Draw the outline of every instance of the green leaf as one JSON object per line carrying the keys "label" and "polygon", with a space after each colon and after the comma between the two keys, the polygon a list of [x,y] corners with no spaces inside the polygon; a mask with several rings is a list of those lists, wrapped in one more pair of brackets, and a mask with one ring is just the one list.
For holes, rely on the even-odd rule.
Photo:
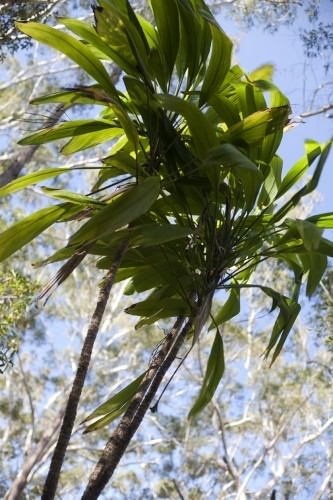
{"label": "green leaf", "polygon": [[49,46],[63,53],[77,64],[101,85],[109,94],[114,96],[118,101],[118,96],[116,90],[108,73],[101,62],[97,59],[88,47],[70,35],[59,30],[46,25],[33,22],[26,23],[18,22],[15,24],[22,32],[36,40]]}
{"label": "green leaf", "polygon": [[[183,286],[185,281],[189,282],[189,277],[183,276],[181,266],[179,270],[181,276],[175,276],[176,265],[173,269],[168,268],[167,264],[163,260],[160,267],[147,265],[133,270],[131,274],[131,284],[134,291],[139,293],[153,289],[158,289],[163,286],[169,286],[172,295],[179,287],[180,282]],[[151,300],[151,294],[148,299]]]}
{"label": "green leaf", "polygon": [[[308,221],[316,225],[317,227],[325,229],[332,229],[333,227],[333,213],[329,211],[329,213],[320,214],[312,216],[306,219]],[[0,193],[1,195],[1,191],[0,189]]]}
{"label": "green leaf", "polygon": [[262,101],[258,107],[255,98],[255,87],[247,82],[245,81],[239,81],[233,83],[234,95],[231,99],[236,101],[238,107],[239,115],[244,119],[249,116],[250,116],[258,111],[267,109],[266,103],[261,93]]}
{"label": "green leaf", "polygon": [[200,156],[206,156],[209,150],[210,149],[218,145],[218,142],[215,129],[204,113],[200,111],[196,105],[191,102],[187,101],[175,96],[169,95],[159,95],[158,97],[161,104],[169,110],[173,111],[185,117],[185,119],[191,132],[194,144],[197,151]]}
{"label": "green leaf", "polygon": [[126,313],[137,316],[152,317],[152,316],[156,319],[174,317],[181,315],[186,315],[190,314],[189,305],[185,303],[182,299],[173,297],[172,297],[161,300],[151,299],[147,299],[141,302],[132,305],[125,309]]}
{"label": "green leaf", "polygon": [[42,191],[49,197],[76,204],[87,206],[94,208],[101,208],[106,206],[106,203],[94,199],[88,196],[79,194],[65,190],[46,187],[41,187]]}
{"label": "green leaf", "polygon": [[[36,105],[40,104],[55,103],[63,103],[66,107],[70,107],[74,104],[90,104],[107,106],[107,101],[103,100],[96,100],[90,93],[89,97],[86,93],[82,92],[78,89],[69,90],[51,93],[36,98],[31,100],[30,103]],[[85,88],[94,89],[98,88],[100,91],[101,87],[98,85],[93,85]]]}
{"label": "green leaf", "polygon": [[230,127],[228,131],[221,134],[221,139],[225,142],[233,142],[242,140],[249,144],[254,144],[263,140],[267,134],[269,134],[283,128],[287,120],[289,112],[289,106],[283,106],[276,108],[271,108],[253,113],[240,122]]}
{"label": "green leaf", "polygon": [[291,329],[292,328],[301,309],[301,306],[297,303],[292,302],[287,305],[287,307],[280,311],[275,323],[273,329],[269,343],[265,351],[265,357],[267,358],[274,347],[275,347],[270,365],[271,367],[274,362],[280,353],[285,342]]}
{"label": "green leaf", "polygon": [[123,389],[104,403],[98,407],[81,422],[82,425],[92,420],[96,419],[95,422],[87,426],[84,433],[88,433],[101,428],[109,424],[125,411],[138,390],[146,372],[145,372],[138,377]]}
{"label": "green leaf", "polygon": [[71,168],[62,167],[64,168],[50,168],[22,176],[7,184],[0,189],[0,196],[5,196],[12,193],[20,190],[28,186],[32,185],[50,178],[55,177],[64,173],[68,173],[77,170],[77,168],[69,169]]}
{"label": "green leaf", "polygon": [[275,155],[272,159],[269,166],[269,172],[263,184],[258,200],[258,206],[267,206],[271,204],[275,199],[281,183],[281,177],[283,164],[282,160],[279,156]]}
{"label": "green leaf", "polygon": [[219,89],[226,75],[230,68],[231,63],[232,43],[231,41],[220,27],[218,27],[215,22],[210,24],[212,39],[212,48],[209,63],[205,73],[205,77],[202,86],[199,104],[200,106],[207,102],[212,95]]}
{"label": "green leaf", "polygon": [[302,178],[315,159],[320,155],[322,150],[322,146],[318,142],[311,140],[306,140],[305,143],[306,155],[296,162],[296,163],[288,172],[282,181],[281,185],[277,194],[277,198],[281,197],[284,194],[298,181]]}
{"label": "green leaf", "polygon": [[110,44],[106,43],[98,34],[95,29],[84,21],[76,19],[59,17],[59,21],[63,24],[70,30],[77,35],[90,44],[104,55],[104,58],[114,61],[117,64],[124,69],[123,66],[128,67],[125,60],[123,59],[122,54],[114,50]]}
{"label": "green leaf", "polygon": [[273,64],[264,64],[262,65],[261,65],[255,69],[248,75],[249,79],[253,81],[254,82],[257,80],[272,80],[273,76],[274,69],[275,69]]}
{"label": "green leaf", "polygon": [[171,77],[177,56],[179,44],[179,16],[177,7],[174,0],[168,0],[168,2],[162,2],[159,0],[150,0],[156,23],[161,47],[168,68],[169,78]]}
{"label": "green leaf", "polygon": [[322,172],[325,164],[330,152],[332,141],[330,141],[325,144],[321,146],[321,153],[314,171],[312,178],[283,205],[274,215],[271,220],[271,223],[274,223],[281,219],[287,215],[289,211],[297,205],[301,198],[311,193],[317,186]]}
{"label": "green leaf", "polygon": [[176,64],[178,75],[180,80],[183,80],[184,76],[187,75],[187,81],[186,88],[188,90],[197,76],[201,61],[200,52],[200,24],[199,19],[194,9],[193,3],[187,0],[176,0],[179,12],[180,28],[180,41]]}
{"label": "green leaf", "polygon": [[159,287],[164,283],[163,276],[165,269],[162,270],[148,264],[147,266],[142,266],[131,268],[131,272],[127,274],[127,278],[130,277],[131,279],[131,285],[133,292],[137,292],[139,293]]}
{"label": "green leaf", "polygon": [[327,267],[328,260],[326,255],[314,252],[307,252],[309,253],[300,255],[300,257],[305,269],[308,270],[308,279],[307,281],[306,296],[311,297],[315,291]]}
{"label": "green leaf", "polygon": [[212,330],[216,325],[220,325],[228,321],[239,314],[240,310],[240,288],[231,288],[228,299],[226,301],[215,317],[208,330]]}
{"label": "green leaf", "polygon": [[50,207],[44,208],[21,220],[0,234],[0,262],[4,260],[31,241],[46,229],[61,218],[70,211],[71,206],[67,204],[63,204]]}
{"label": "green leaf", "polygon": [[110,7],[106,3],[104,8],[99,6],[93,9],[94,13],[97,34],[108,47],[108,53],[110,56],[112,50],[112,58],[119,67],[128,74],[136,76],[140,73],[139,72],[136,66],[136,61],[131,49],[129,43],[124,24],[119,18],[116,12],[110,12]]}
{"label": "green leaf", "polygon": [[74,137],[61,148],[61,152],[66,155],[69,155],[101,144],[108,141],[112,141],[123,134],[123,129],[115,127],[103,130],[92,132]]}
{"label": "green leaf", "polygon": [[[101,34],[100,25],[104,28],[103,35],[106,34],[107,42],[124,58],[132,61],[134,57],[134,66],[147,82],[149,81],[149,45],[138,19],[133,10],[129,1],[125,0],[113,1],[111,6],[107,0],[99,0],[100,7],[96,7],[94,10],[97,31]],[[116,42],[120,43],[120,47],[115,46]]]}
{"label": "green leaf", "polygon": [[143,247],[159,245],[171,241],[186,237],[192,233],[191,229],[174,224],[165,224],[161,225],[155,224],[146,224],[140,225],[134,227],[129,230],[130,245]]}
{"label": "green leaf", "polygon": [[262,179],[262,175],[256,164],[252,161],[234,146],[231,144],[222,144],[210,150],[205,160],[206,164],[217,163],[229,170],[231,174],[241,181],[248,209],[251,209],[253,205]]}
{"label": "green leaf", "polygon": [[75,120],[55,126],[56,127],[43,129],[21,139],[18,143],[22,145],[42,144],[69,137],[74,137],[83,135],[87,135],[85,139],[89,144],[89,139],[91,136],[91,142],[97,144],[94,134],[107,133],[109,139],[116,137],[123,133],[122,129],[114,126],[114,124],[106,120],[93,120],[85,119],[83,120]]}
{"label": "green leaf", "polygon": [[314,251],[318,249],[321,240],[322,234],[322,230],[318,228],[315,224],[306,220],[295,220],[291,227],[296,229],[299,234],[303,240],[304,246],[308,251]]}
{"label": "green leaf", "polygon": [[258,79],[253,82],[254,86],[264,92],[266,91],[270,93],[271,98],[270,105],[272,107],[277,107],[286,105],[290,106],[288,98],[281,92],[277,86],[270,81]]}
{"label": "green leaf", "polygon": [[225,367],[223,341],[219,331],[217,331],[208,361],[204,380],[199,395],[195,403],[191,409],[188,417],[192,418],[198,415],[207,405],[211,400],[223,375]]}
{"label": "green leaf", "polygon": [[319,245],[317,249],[317,252],[330,257],[333,257],[333,243],[329,240],[323,237],[322,237]]}
{"label": "green leaf", "polygon": [[239,113],[236,105],[228,98],[222,95],[218,94],[214,94],[209,98],[209,103],[217,114],[219,119],[218,122],[224,122],[229,128],[240,121]]}
{"label": "green leaf", "polygon": [[84,242],[91,241],[98,239],[111,233],[115,230],[124,226],[140,216],[146,213],[157,198],[159,194],[159,177],[155,176],[145,179],[137,185],[128,189],[126,192],[112,199],[108,206],[101,210],[79,229],[70,239],[69,245],[73,245]]}
{"label": "green leaf", "polygon": [[[131,248],[138,246],[141,248],[151,247],[161,245],[168,242],[184,238],[188,236],[193,232],[190,228],[181,226],[174,224],[161,224],[139,224],[123,230],[118,230],[116,233],[119,239],[118,244],[121,240],[128,239],[129,245]],[[161,256],[161,261],[165,260],[165,256]],[[147,261],[148,264],[152,263]],[[159,253],[161,255],[160,250]]]}

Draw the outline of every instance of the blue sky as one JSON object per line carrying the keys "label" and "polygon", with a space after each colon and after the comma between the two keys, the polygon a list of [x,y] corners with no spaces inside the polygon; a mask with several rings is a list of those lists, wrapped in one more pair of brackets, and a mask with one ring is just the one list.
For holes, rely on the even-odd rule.
{"label": "blue sky", "polygon": [[[233,37],[237,48],[234,54],[234,60],[248,72],[265,63],[269,63],[275,65],[274,81],[289,98],[295,116],[307,110],[314,92],[322,83],[332,82],[317,93],[317,99],[312,108],[316,109],[327,103],[330,96],[333,103],[333,95],[329,96],[329,91],[333,92],[333,77],[332,70],[333,62],[331,62],[331,74],[325,74],[324,65],[332,54],[327,53],[314,59],[310,59],[305,56],[303,45],[299,35],[300,29],[304,27],[310,28],[305,16],[301,15],[293,25],[280,27],[277,32],[273,34],[266,31],[260,26],[256,26],[249,31],[241,28],[232,21],[221,14],[217,17],[221,25],[228,35]],[[323,114],[305,119],[303,123],[288,131],[284,136],[279,152],[284,161],[284,168],[288,170],[304,153],[304,140],[310,138],[322,142],[329,140],[333,135],[333,110],[331,110],[332,118],[328,118]],[[333,179],[333,153],[331,153],[320,182],[319,190],[323,199],[314,211],[333,211],[332,195]],[[329,11],[329,6],[332,2],[322,1],[322,12],[325,16],[325,22],[333,22],[333,10]]]}

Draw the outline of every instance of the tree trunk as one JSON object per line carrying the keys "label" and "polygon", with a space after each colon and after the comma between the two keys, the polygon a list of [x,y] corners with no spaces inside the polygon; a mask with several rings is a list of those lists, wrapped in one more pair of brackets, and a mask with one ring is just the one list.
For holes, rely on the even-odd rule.
{"label": "tree trunk", "polygon": [[[34,155],[36,151],[40,146],[39,144],[28,146],[19,151],[14,156],[6,170],[0,174],[0,187],[1,187],[16,179],[19,175],[22,169],[30,162]],[[65,110],[63,104],[59,105],[45,122],[44,127],[47,128],[53,127],[59,120],[63,114]]]}
{"label": "tree trunk", "polygon": [[185,318],[179,317],[171,331],[152,360],[145,376],[138,391],[108,442],[90,478],[87,486],[81,500],[92,500],[97,498],[111,477],[133,436],[138,428],[152,401],[161,383],[164,376],[176,357],[180,349],[193,325],[194,320],[194,316],[191,316],[181,330]]}
{"label": "tree trunk", "polygon": [[68,444],[70,439],[76,417],[78,405],[90,362],[94,343],[102,321],[106,306],[115,277],[123,256],[127,249],[128,244],[126,240],[120,247],[115,257],[113,264],[101,283],[99,295],[95,309],[90,322],[85,340],[81,352],[76,374],[73,383],[67,402],[64,416],[57,443],[52,457],[50,466],[42,494],[42,500],[52,500],[55,496],[60,474]]}
{"label": "tree trunk", "polygon": [[39,463],[51,448],[55,441],[55,435],[58,431],[63,417],[64,412],[62,410],[56,418],[55,422],[51,428],[46,430],[34,450],[26,457],[21,470],[14,480],[10,489],[5,496],[5,500],[17,500],[22,498],[22,494],[26,486],[29,476],[35,465]]}

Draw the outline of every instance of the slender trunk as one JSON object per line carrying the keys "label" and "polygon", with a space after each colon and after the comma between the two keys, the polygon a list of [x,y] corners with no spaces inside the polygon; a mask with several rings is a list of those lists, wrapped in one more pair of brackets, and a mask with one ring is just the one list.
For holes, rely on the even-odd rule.
{"label": "slender trunk", "polygon": [[[22,169],[30,162],[34,155],[36,151],[40,146],[39,144],[28,146],[19,151],[14,156],[6,170],[0,174],[0,187],[4,186],[18,177]],[[59,120],[65,111],[64,105],[59,105],[45,122],[43,127],[48,128],[53,127]]]}
{"label": "slender trunk", "polygon": [[72,432],[77,412],[78,405],[90,362],[94,343],[102,321],[106,306],[115,277],[123,256],[126,251],[128,243],[124,242],[120,247],[115,257],[113,264],[101,283],[99,295],[95,309],[90,322],[84,344],[82,348],[76,373],[66,406],[65,412],[57,443],[52,457],[50,466],[42,494],[42,500],[52,500],[55,496],[61,469],[63,464],[66,451]]}
{"label": "slender trunk", "polygon": [[22,494],[26,486],[29,476],[35,465],[39,463],[51,448],[55,441],[55,435],[60,427],[64,412],[62,410],[58,415],[52,427],[46,430],[34,450],[33,449],[25,459],[25,460],[21,470],[14,480],[10,489],[5,496],[5,500],[17,500],[22,498]]}
{"label": "slender trunk", "polygon": [[116,428],[110,438],[90,478],[87,486],[81,500],[92,500],[97,498],[111,477],[133,436],[143,419],[168,369],[176,357],[189,332],[193,325],[194,320],[194,316],[191,316],[182,328],[185,318],[179,317],[175,324],[151,362],[146,375],[136,395]]}

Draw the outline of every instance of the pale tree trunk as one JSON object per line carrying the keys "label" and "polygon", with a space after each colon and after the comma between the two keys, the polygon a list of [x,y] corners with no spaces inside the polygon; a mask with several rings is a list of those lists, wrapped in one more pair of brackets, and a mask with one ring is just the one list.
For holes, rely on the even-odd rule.
{"label": "pale tree trunk", "polygon": [[26,458],[21,470],[14,480],[10,489],[5,496],[5,500],[17,500],[22,497],[22,494],[26,486],[30,474],[33,469],[47,454],[53,445],[56,439],[56,435],[60,427],[64,412],[62,410],[58,415],[52,427],[46,430],[35,448]]}
{"label": "pale tree trunk", "polygon": [[110,269],[102,281],[100,288],[99,295],[94,312],[92,316],[81,352],[76,373],[66,406],[65,412],[57,443],[55,448],[41,498],[44,500],[52,500],[55,496],[61,469],[64,461],[65,455],[73,429],[76,417],[78,405],[90,362],[94,343],[100,327],[113,283],[122,259],[127,249],[127,241],[120,246]]}
{"label": "pale tree trunk", "polygon": [[168,369],[172,364],[192,327],[196,316],[194,315],[188,319],[182,328],[185,318],[179,316],[174,326],[151,361],[147,372],[138,391],[121,420],[112,434],[90,478],[87,486],[81,500],[92,500],[97,498],[108,482],[125,452],[127,447],[136,431],[141,423]]}

